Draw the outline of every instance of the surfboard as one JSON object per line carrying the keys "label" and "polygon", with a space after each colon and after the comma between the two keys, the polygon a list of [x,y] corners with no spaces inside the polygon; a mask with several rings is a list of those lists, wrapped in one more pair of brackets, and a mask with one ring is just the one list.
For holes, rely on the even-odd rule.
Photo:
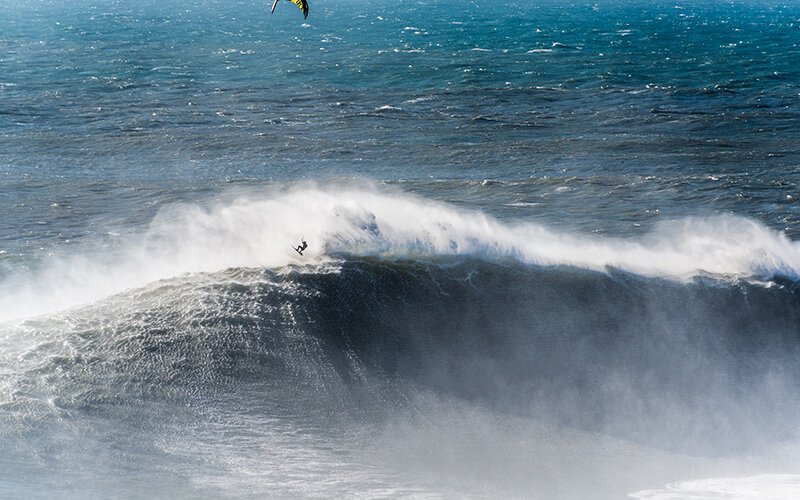
{"label": "surfboard", "polygon": [[292,246],[293,249],[302,256],[303,255],[302,251],[298,250],[296,247]]}
{"label": "surfboard", "polygon": [[274,13],[274,11],[279,0],[274,0],[274,3],[272,5],[271,12]]}

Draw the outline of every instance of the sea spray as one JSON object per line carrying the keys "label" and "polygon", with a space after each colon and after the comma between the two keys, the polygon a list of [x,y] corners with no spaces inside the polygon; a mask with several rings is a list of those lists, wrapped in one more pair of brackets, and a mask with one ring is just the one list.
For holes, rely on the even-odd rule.
{"label": "sea spray", "polygon": [[[348,255],[396,259],[453,256],[476,257],[492,260],[512,258],[526,264],[545,266],[564,265],[602,271],[612,267],[644,276],[684,281],[703,274],[724,279],[754,279],[768,282],[776,276],[796,281],[800,269],[800,244],[751,219],[730,215],[687,218],[659,223],[643,237],[625,239],[563,232],[529,221],[502,222],[486,214],[366,183],[358,185],[304,183],[226,198],[225,202],[204,204],[173,204],[161,210],[144,231],[123,235],[112,250],[98,242],[57,255],[34,271],[17,273],[0,284],[0,321],[81,305],[121,291],[187,273],[210,272],[232,267],[260,267],[276,269],[289,265],[323,264]],[[304,237],[310,248],[300,257],[292,249]]]}

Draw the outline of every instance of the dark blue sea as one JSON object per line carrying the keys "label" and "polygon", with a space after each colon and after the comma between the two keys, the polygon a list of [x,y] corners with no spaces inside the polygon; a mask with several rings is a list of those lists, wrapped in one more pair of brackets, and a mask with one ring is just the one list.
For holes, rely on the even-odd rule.
{"label": "dark blue sea", "polygon": [[461,1],[311,0],[307,20],[293,3],[243,0],[0,0],[0,497],[12,499],[516,498],[535,499],[786,499],[800,496],[800,3],[780,0]]}

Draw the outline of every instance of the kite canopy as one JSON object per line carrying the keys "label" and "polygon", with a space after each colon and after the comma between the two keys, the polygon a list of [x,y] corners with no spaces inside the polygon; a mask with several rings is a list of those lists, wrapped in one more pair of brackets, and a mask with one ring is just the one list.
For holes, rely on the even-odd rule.
{"label": "kite canopy", "polygon": [[[298,6],[302,11],[304,15],[304,18],[307,18],[309,9],[308,4],[306,0],[289,0]],[[271,12],[274,13],[275,8],[279,0],[274,0],[272,7]]]}

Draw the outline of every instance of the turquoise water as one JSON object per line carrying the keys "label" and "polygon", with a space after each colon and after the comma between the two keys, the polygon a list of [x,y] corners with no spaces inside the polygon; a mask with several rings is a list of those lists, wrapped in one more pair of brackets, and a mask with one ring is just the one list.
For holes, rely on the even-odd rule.
{"label": "turquoise water", "polygon": [[[307,21],[293,4],[237,1],[0,1],[0,254],[0,497],[174,497],[479,497],[612,498],[684,498],[709,490],[708,477],[750,477],[759,488],[795,497],[798,399],[797,284],[800,274],[800,6],[792,2],[624,1],[608,3],[312,0]],[[304,260],[290,249],[303,237],[310,245]]]}

